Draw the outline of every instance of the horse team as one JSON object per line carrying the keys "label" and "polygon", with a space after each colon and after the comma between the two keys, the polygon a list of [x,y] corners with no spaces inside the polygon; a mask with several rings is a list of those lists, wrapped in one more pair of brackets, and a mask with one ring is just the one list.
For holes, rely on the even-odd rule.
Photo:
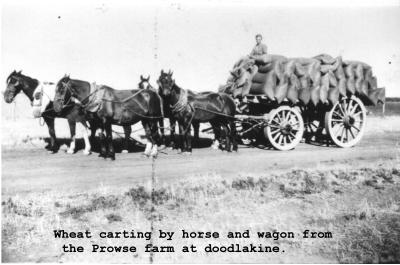
{"label": "horse team", "polygon": [[[6,80],[7,86],[4,96],[6,102],[10,104],[21,90],[31,101],[34,116],[43,118],[48,127],[50,138],[48,149],[54,154],[59,148],[56,139],[54,124],[54,118],[64,118],[68,120],[71,136],[71,143],[67,153],[75,153],[75,139],[76,123],[81,123],[85,145],[84,154],[90,154],[91,144],[98,129],[100,129],[100,157],[115,159],[115,154],[112,137],[112,125],[123,126],[125,135],[123,150],[127,150],[131,132],[131,125],[141,122],[144,129],[147,141],[144,153],[148,157],[157,155],[159,146],[166,143],[164,118],[168,118],[170,122],[170,147],[177,147],[175,139],[175,126],[176,122],[179,128],[179,141],[182,154],[188,154],[192,153],[191,136],[191,127],[194,127],[194,139],[198,139],[200,123],[210,122],[215,136],[214,142],[222,149],[228,151],[237,151],[236,130],[234,119],[236,108],[235,102],[228,94],[212,92],[195,93],[180,87],[176,84],[171,71],[167,72],[162,71],[157,81],[158,90],[150,86],[149,77],[145,78],[141,76],[137,89],[127,90],[117,90],[105,85],[99,85],[85,81],[73,79],[66,75],[56,83],[42,82],[14,70]],[[90,140],[88,131],[89,127],[91,131]]]}

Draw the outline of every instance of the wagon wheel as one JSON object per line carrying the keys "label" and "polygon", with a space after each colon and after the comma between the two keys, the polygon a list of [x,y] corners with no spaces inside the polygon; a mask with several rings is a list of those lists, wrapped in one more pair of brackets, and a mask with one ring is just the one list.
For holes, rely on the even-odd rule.
{"label": "wagon wheel", "polygon": [[274,148],[281,150],[289,150],[294,148],[302,139],[303,134],[304,130],[304,122],[302,117],[300,113],[297,109],[287,106],[281,106],[276,109],[272,110],[270,114],[269,124],[264,128],[264,133]]}
{"label": "wagon wheel", "polygon": [[334,143],[340,147],[349,147],[353,146],[358,143],[361,139],[363,135],[365,128],[366,114],[366,110],[361,100],[353,96],[350,98],[344,98],[335,104],[330,111],[325,114],[325,128],[330,137]]}

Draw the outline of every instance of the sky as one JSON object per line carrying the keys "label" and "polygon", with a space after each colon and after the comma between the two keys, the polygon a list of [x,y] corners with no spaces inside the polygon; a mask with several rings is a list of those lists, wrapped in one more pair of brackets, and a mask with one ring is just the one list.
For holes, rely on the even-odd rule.
{"label": "sky", "polygon": [[294,1],[273,2],[217,1],[152,1],[148,2],[108,1],[31,1],[10,1],[3,3],[1,31],[1,77],[3,81],[14,68],[40,80],[57,81],[66,73],[74,78],[106,84],[117,89],[135,89],[142,75],[151,75],[151,82],[154,87],[161,70],[173,70],[176,82],[181,87],[198,91],[216,91],[219,85],[225,83],[230,69],[238,58],[250,52],[255,43],[254,36],[258,33],[262,34],[270,54],[279,54],[289,57],[309,57],[324,53],[334,56],[341,56],[346,60],[357,60],[369,63],[378,79],[378,86],[386,86],[387,95],[400,97],[400,1],[389,1],[382,5],[372,0],[349,6],[347,1],[330,2],[324,6],[318,6],[316,1],[307,2],[302,6],[293,6]]}

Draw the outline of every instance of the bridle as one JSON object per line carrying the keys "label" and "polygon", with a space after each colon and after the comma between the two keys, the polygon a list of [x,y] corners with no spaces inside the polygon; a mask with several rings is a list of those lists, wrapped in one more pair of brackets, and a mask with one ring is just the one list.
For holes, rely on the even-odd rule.
{"label": "bridle", "polygon": [[[86,108],[91,104],[92,104],[95,97],[91,97],[98,92],[99,88],[97,85],[93,92],[91,92],[91,84],[89,87],[89,94],[81,100],[78,99],[75,92],[72,90],[71,81],[71,80],[66,81],[68,82],[62,82],[62,85],[65,90],[69,91],[71,95],[70,96],[67,102],[67,103],[64,104],[64,98],[65,96],[57,100],[60,100],[62,104],[62,109],[63,109],[74,104],[75,103],[80,105],[84,108]],[[86,104],[84,103],[87,99],[88,101]]]}
{"label": "bridle", "polygon": [[57,99],[58,102],[59,100],[62,106],[62,109],[64,109],[72,104],[69,103],[71,103],[73,96],[73,92],[71,88],[70,81],[69,79],[67,82],[62,82],[63,89],[70,92],[71,95],[70,96],[67,102],[68,103],[64,103],[65,99],[65,95],[66,93],[61,97]]}
{"label": "bridle", "polygon": [[[17,78],[13,76],[11,76],[8,81],[7,84],[7,88],[5,92],[6,93],[8,91],[12,93],[12,102],[18,94],[23,90],[24,86],[24,84]],[[16,80],[16,82],[15,83],[11,83],[12,79]],[[13,87],[11,88],[9,90],[9,87]]]}

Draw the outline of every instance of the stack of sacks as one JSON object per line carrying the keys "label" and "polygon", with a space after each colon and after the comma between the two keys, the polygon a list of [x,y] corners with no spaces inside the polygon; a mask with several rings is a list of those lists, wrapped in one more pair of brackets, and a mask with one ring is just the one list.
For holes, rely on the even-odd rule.
{"label": "stack of sacks", "polygon": [[300,102],[305,105],[311,102],[315,105],[319,103],[336,103],[340,96],[352,95],[354,94],[359,97],[368,105],[384,101],[385,93],[384,88],[377,89],[377,78],[373,76],[371,67],[365,63],[353,61],[343,61],[341,57],[334,58],[326,54],[322,54],[311,58],[288,58],[278,55],[264,55],[256,60],[252,60],[246,57],[242,58],[235,64],[230,81],[235,83],[232,93],[235,97],[239,95],[243,96],[248,94],[257,95],[266,95],[270,100],[275,100],[279,103],[286,99],[294,103]]}

